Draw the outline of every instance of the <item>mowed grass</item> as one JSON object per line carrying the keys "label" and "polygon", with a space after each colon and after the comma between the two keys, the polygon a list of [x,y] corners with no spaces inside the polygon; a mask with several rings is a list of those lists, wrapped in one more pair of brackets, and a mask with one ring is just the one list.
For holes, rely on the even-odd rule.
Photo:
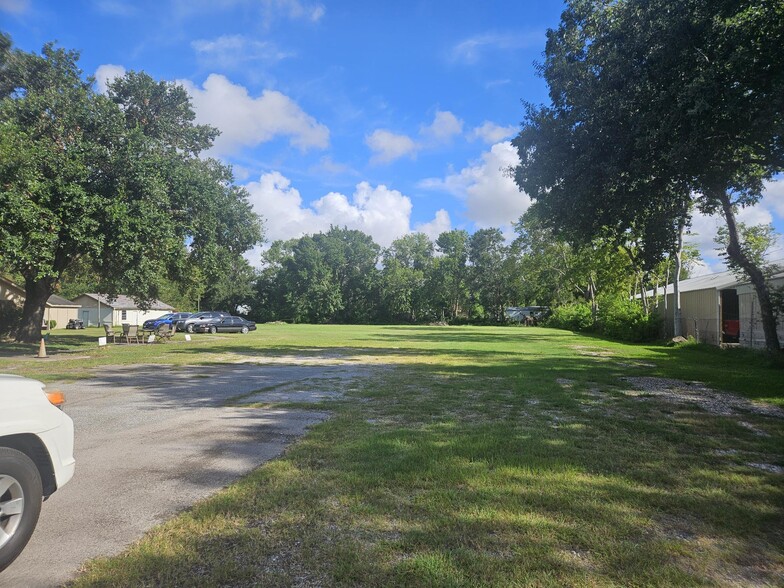
{"label": "mowed grass", "polygon": [[784,373],[778,363],[756,353],[692,346],[628,345],[542,328],[263,325],[251,335],[194,336],[193,341],[147,346],[114,346],[97,350],[91,332],[52,335],[52,361],[0,354],[0,369],[51,380],[84,377],[102,365],[132,363],[186,364],[243,361],[346,361],[380,368],[352,384],[341,399],[317,406],[330,410],[333,418],[315,427],[280,458],[265,465],[228,488],[147,534],[120,556],[89,562],[74,586],[747,586],[782,585],[784,568],[784,419],[740,407],[725,415],[694,402],[676,402],[632,389],[621,377],[644,376],[695,380],[771,407],[784,404]]}

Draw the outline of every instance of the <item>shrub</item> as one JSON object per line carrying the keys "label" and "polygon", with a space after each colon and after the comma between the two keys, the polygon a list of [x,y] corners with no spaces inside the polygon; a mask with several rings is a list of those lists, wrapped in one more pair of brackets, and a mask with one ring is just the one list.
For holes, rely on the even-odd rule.
{"label": "shrub", "polygon": [[646,315],[642,306],[638,301],[619,296],[609,297],[600,298],[598,305],[597,327],[599,332],[611,338],[633,342],[649,341],[658,338],[662,322],[656,314]]}
{"label": "shrub", "polygon": [[576,331],[583,331],[590,330],[593,325],[593,321],[591,307],[588,302],[577,302],[556,307],[551,315],[547,320],[545,324],[551,327]]}
{"label": "shrub", "polygon": [[48,329],[51,330],[55,328],[57,324],[56,320],[49,320],[48,323]]}

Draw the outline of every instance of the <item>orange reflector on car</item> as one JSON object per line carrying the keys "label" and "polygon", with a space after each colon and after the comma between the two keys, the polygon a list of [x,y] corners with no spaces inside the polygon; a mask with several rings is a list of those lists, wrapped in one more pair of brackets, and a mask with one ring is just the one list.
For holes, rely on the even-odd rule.
{"label": "orange reflector on car", "polygon": [[46,393],[46,395],[49,401],[54,405],[62,409],[62,406],[65,402],[65,397],[64,393],[58,390],[54,390]]}

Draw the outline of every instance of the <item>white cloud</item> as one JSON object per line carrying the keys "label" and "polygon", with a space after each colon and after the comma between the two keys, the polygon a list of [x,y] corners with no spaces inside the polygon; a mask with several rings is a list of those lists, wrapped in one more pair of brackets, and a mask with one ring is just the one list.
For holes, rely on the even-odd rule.
{"label": "white cloud", "polygon": [[181,18],[190,17],[194,15],[224,11],[238,7],[258,11],[258,16],[263,19],[263,23],[268,26],[274,21],[285,18],[292,20],[304,20],[317,23],[325,14],[326,10],[323,4],[317,3],[303,2],[299,0],[173,0],[174,14]]}
{"label": "white cloud", "polygon": [[232,83],[223,75],[211,74],[200,89],[187,79],[179,81],[191,96],[198,123],[207,123],[220,129],[221,134],[216,140],[212,152],[217,155],[233,153],[245,147],[253,147],[279,136],[288,136],[291,144],[303,150],[311,148],[326,148],[329,143],[329,132],[328,128],[303,111],[293,100],[278,91],[266,90],[258,97],[251,97],[245,87]]}
{"label": "white cloud", "polygon": [[116,78],[124,76],[127,70],[121,65],[109,64],[103,64],[97,68],[94,76],[96,80],[97,88],[98,92],[102,94],[106,94],[109,82],[110,82]]}
{"label": "white cloud", "polygon": [[324,156],[319,160],[318,164],[310,167],[309,172],[315,174],[324,174],[332,176],[344,175],[357,176],[360,174],[349,165],[334,161],[330,156]]}
{"label": "white cloud", "polygon": [[388,163],[405,156],[414,157],[418,148],[417,144],[407,135],[397,134],[385,129],[377,129],[370,135],[366,137],[365,141],[367,145],[374,153],[371,159],[371,163]]}
{"label": "white cloud", "polygon": [[[259,181],[246,184],[254,210],[266,218],[267,241],[283,240],[329,230],[330,225],[343,226],[361,231],[372,236],[375,241],[386,248],[396,239],[410,232],[410,221],[412,206],[410,198],[383,185],[373,186],[367,182],[359,182],[350,198],[338,192],[331,192],[307,205],[303,203],[302,197],[297,189],[291,186],[290,180],[278,172],[262,174]],[[424,232],[450,226],[447,211],[439,211],[433,221],[416,226]],[[259,249],[249,256],[253,263],[258,263]]]}
{"label": "white cloud", "polygon": [[261,5],[267,16],[273,18],[283,16],[293,20],[308,20],[312,22],[318,22],[324,15],[326,10],[323,4],[302,2],[298,0],[262,0]]}
{"label": "white cloud", "polygon": [[763,205],[770,207],[779,218],[784,219],[784,179],[780,179],[778,180],[765,182],[764,189],[764,193],[762,201]]}
{"label": "white cloud", "polygon": [[466,205],[466,214],[478,227],[508,227],[513,223],[527,210],[531,203],[530,198],[519,190],[512,178],[507,175],[506,170],[510,167],[519,164],[519,158],[516,151],[509,142],[501,142],[492,146],[491,150],[482,154],[481,159],[464,168],[460,172],[448,174],[444,179],[430,178],[419,183],[420,188],[444,190],[464,200]]}
{"label": "white cloud", "polygon": [[479,139],[488,144],[492,144],[497,143],[517,133],[517,128],[513,126],[503,127],[489,121],[484,121],[482,125],[474,128],[469,134],[469,139],[474,140]]}
{"label": "white cloud", "polygon": [[418,223],[414,228],[415,232],[420,232],[426,234],[434,242],[441,233],[451,230],[451,220],[448,211],[441,209],[436,212],[434,219],[426,223]]}
{"label": "white cloud", "polygon": [[524,33],[488,33],[471,37],[456,44],[451,50],[450,54],[451,60],[471,64],[477,63],[485,52],[492,50],[515,50],[537,45],[542,45],[545,39],[543,30]]}
{"label": "white cloud", "polygon": [[462,133],[463,121],[459,120],[452,112],[446,111],[437,111],[433,121],[430,125],[422,126],[420,130],[420,134],[428,139],[437,143],[442,143],[447,142],[454,136]]}
{"label": "white cloud", "polygon": [[20,14],[25,13],[29,9],[30,5],[30,0],[0,0],[0,11],[7,12],[13,14]]}
{"label": "white cloud", "polygon": [[280,50],[273,42],[249,39],[241,35],[225,35],[212,40],[201,39],[191,42],[191,46],[203,59],[207,63],[222,68],[231,68],[252,61],[267,63],[275,63],[293,55]]}

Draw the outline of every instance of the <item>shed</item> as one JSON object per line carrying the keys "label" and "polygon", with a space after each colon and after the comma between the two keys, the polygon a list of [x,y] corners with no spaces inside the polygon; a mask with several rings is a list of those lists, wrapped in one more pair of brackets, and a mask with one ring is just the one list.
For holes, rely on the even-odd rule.
{"label": "shed", "polygon": [[148,310],[142,310],[132,298],[122,294],[111,300],[107,295],[94,293],[85,293],[74,300],[81,305],[80,317],[86,326],[98,326],[106,324],[112,326],[123,324],[142,325],[145,320],[158,318],[163,315],[174,311],[173,307],[159,300],[154,300]]}
{"label": "shed", "polygon": [[59,329],[65,327],[69,320],[78,318],[81,305],[77,303],[56,295],[51,295],[47,301],[44,312],[44,324],[49,324],[51,320],[55,322],[54,328]]}
{"label": "shed", "polygon": [[[764,347],[764,337],[761,324],[758,299],[751,284],[746,280],[740,279],[730,271],[726,271],[693,278],[681,281],[679,285],[681,297],[681,326],[683,335],[693,337],[701,342],[715,345],[728,344],[739,344],[746,347]],[[658,305],[659,314],[664,317],[665,333],[670,338],[673,334],[674,295],[672,284],[666,287],[666,295],[661,298]],[[784,285],[784,273],[775,275],[773,285]],[[784,320],[779,320],[779,339],[784,341]]]}

